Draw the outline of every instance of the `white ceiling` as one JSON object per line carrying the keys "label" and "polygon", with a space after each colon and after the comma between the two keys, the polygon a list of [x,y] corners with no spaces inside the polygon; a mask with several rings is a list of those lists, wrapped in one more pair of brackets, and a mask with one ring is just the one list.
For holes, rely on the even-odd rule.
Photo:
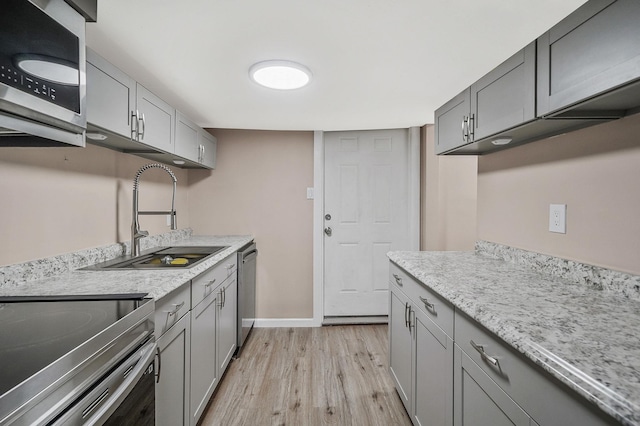
{"label": "white ceiling", "polygon": [[[584,0],[184,0],[99,0],[98,22],[87,24],[87,45],[204,127],[283,130],[345,130],[410,127],[432,122],[435,109],[581,5]],[[253,63],[270,59],[289,59],[306,65],[314,73],[311,86],[293,91],[278,91],[259,87],[248,79],[248,69]]]}

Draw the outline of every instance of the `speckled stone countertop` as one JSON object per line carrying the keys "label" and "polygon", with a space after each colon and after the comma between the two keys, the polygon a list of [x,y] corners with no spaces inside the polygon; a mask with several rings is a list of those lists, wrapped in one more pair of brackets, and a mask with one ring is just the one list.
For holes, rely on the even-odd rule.
{"label": "speckled stone countertop", "polygon": [[[226,249],[190,268],[177,270],[89,270],[73,269],[90,265],[117,257],[125,253],[128,245],[116,245],[79,252],[8,267],[0,268],[0,278],[4,277],[4,281],[0,282],[0,296],[88,295],[144,293],[157,300],[234,253],[247,243],[253,240],[253,236],[192,236],[189,229],[188,232],[175,235],[171,238],[150,239],[151,243],[161,243],[157,246],[229,246]],[[153,248],[147,243],[142,249]]]}
{"label": "speckled stone countertop", "polygon": [[[457,310],[464,312],[545,370],[622,423],[628,425],[640,425],[640,301],[630,297],[622,291],[618,293],[558,276],[524,264],[496,258],[481,252],[390,252],[389,258],[419,281],[451,302]],[[637,277],[631,276],[628,281],[638,283]]]}

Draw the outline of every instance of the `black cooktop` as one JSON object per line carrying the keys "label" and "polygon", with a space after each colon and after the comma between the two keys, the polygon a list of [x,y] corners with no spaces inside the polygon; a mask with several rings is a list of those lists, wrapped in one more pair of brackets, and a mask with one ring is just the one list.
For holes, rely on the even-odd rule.
{"label": "black cooktop", "polygon": [[145,294],[127,294],[121,295],[32,297],[0,297],[0,367],[0,396],[93,337],[136,309],[140,304]]}

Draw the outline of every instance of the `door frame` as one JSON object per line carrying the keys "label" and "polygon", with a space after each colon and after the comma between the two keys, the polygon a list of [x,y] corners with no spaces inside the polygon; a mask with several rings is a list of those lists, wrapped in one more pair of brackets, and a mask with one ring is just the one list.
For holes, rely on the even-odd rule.
{"label": "door frame", "polygon": [[[322,326],[324,319],[324,236],[323,232],[324,226],[324,172],[325,165],[324,150],[324,131],[314,131],[314,196],[313,221],[313,326]],[[408,190],[409,198],[409,229],[410,245],[409,250],[419,250],[420,238],[420,127],[412,127],[407,129],[409,147],[408,151],[407,166],[409,170],[409,186]]]}

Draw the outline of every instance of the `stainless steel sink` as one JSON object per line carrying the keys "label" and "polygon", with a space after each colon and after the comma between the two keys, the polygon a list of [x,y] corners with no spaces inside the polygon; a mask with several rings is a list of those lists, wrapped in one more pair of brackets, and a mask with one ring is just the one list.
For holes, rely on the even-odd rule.
{"label": "stainless steel sink", "polygon": [[81,269],[88,270],[119,270],[142,269],[146,270],[155,269],[183,269],[192,267],[221,251],[229,247],[227,246],[178,246],[153,249],[135,257],[129,256],[124,256]]}

